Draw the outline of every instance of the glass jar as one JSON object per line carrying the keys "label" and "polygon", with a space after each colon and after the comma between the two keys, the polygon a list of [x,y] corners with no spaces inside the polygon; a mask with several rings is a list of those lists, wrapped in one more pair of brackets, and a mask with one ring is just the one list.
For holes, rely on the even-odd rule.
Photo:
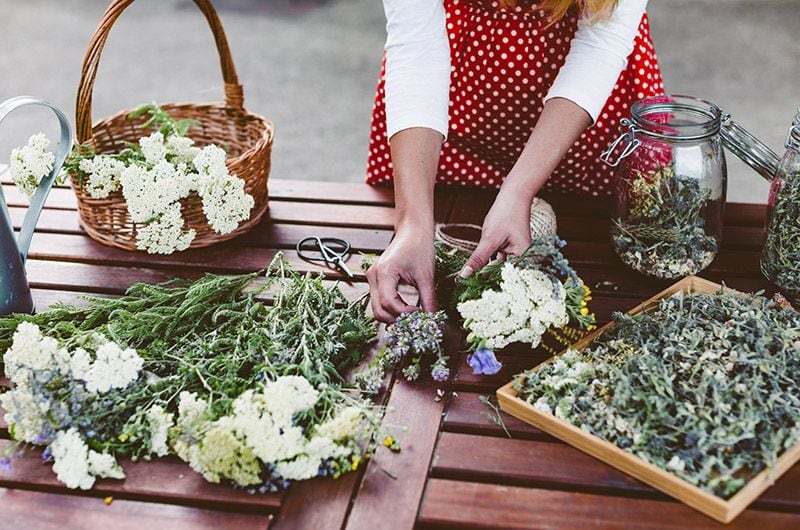
{"label": "glass jar", "polygon": [[773,176],[778,156],[737,125],[715,105],[707,101],[689,96],[666,95],[647,98],[633,104],[630,120],[622,120],[623,132],[600,158],[616,169],[612,206],[611,240],[614,251],[627,266],[647,276],[662,279],[674,279],[699,273],[711,264],[721,245],[727,186],[727,171],[723,143],[763,175]]}
{"label": "glass jar", "polygon": [[796,304],[800,304],[800,108],[797,113],[787,136],[785,146],[787,150],[780,164],[776,175],[771,184],[768,204],[767,233],[761,260],[761,269],[766,278],[772,282],[789,300]]}

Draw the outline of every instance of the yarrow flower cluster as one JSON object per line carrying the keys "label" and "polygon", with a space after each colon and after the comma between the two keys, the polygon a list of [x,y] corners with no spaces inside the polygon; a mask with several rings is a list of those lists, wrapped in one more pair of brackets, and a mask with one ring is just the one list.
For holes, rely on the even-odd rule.
{"label": "yarrow flower cluster", "polygon": [[50,143],[45,134],[40,132],[30,137],[26,145],[12,150],[9,165],[10,176],[15,184],[28,198],[32,197],[40,182],[53,171],[55,155],[47,149]]}
{"label": "yarrow flower cluster", "polygon": [[245,191],[243,180],[229,173],[226,163],[227,155],[224,150],[213,144],[201,148],[194,145],[193,140],[185,135],[186,131],[159,108],[144,107],[148,112],[159,117],[160,130],[139,139],[138,145],[133,145],[117,154],[94,154],[92,150],[84,146],[78,146],[66,165],[79,175],[83,187],[93,198],[102,199],[120,191],[125,199],[131,220],[137,225],[137,248],[151,253],[168,254],[188,248],[196,236],[195,229],[186,229],[180,202],[195,193],[200,199],[210,228],[221,234],[230,233],[249,217],[254,204],[253,197]]}
{"label": "yarrow flower cluster", "polygon": [[358,374],[356,379],[361,389],[368,393],[375,393],[381,389],[383,376],[389,368],[397,366],[405,359],[410,357],[409,364],[403,368],[403,375],[410,381],[418,379],[421,373],[423,360],[431,359],[431,378],[438,382],[446,382],[449,378],[448,358],[444,353],[442,347],[443,333],[442,329],[447,316],[444,311],[434,312],[416,311],[400,315],[395,322],[386,328],[386,343],[374,361]]}
{"label": "yarrow flower cluster", "polygon": [[[362,448],[371,435],[367,420],[368,408],[355,404],[340,407],[323,422],[308,424],[307,416],[313,414],[321,394],[303,376],[285,376],[266,383],[258,390],[246,390],[234,400],[230,414],[215,418],[210,402],[194,393],[181,392],[176,416],[157,403],[143,413],[152,455],[163,456],[173,452],[212,483],[227,479],[242,487],[254,486],[263,491],[273,491],[286,486],[290,480],[303,480],[321,475],[335,475],[356,469],[361,458]],[[104,405],[103,397],[110,392],[123,390],[139,379],[143,362],[133,349],[123,349],[101,336],[90,336],[84,342],[87,349],[80,347],[70,352],[51,337],[44,336],[36,325],[22,321],[15,333],[13,346],[3,355],[14,388],[0,396],[13,437],[17,440],[46,446],[58,479],[70,488],[90,489],[98,477],[125,478],[113,455],[92,450],[87,442],[94,436],[91,423],[81,417],[81,412],[90,408],[92,402]],[[122,442],[131,436],[124,431],[116,437]]]}
{"label": "yarrow flower cluster", "polygon": [[305,479],[344,471],[358,465],[361,450],[358,444],[366,435],[363,410],[353,406],[343,408],[334,416],[311,432],[303,428],[302,417],[313,409],[319,398],[319,392],[302,376],[285,376],[267,384],[259,391],[247,390],[234,401],[231,414],[213,420],[209,404],[194,394],[185,391],[180,397],[176,434],[173,443],[176,454],[212,483],[226,478],[243,487],[256,486],[262,489],[274,490],[285,486],[285,481]]}
{"label": "yarrow flower cluster", "polygon": [[480,343],[483,347],[494,350],[502,348],[514,342],[530,343],[533,348],[538,345],[543,334],[552,326],[560,328],[568,323],[565,301],[566,293],[562,284],[541,271],[530,269],[526,270],[518,268],[511,263],[506,263],[502,269],[502,277],[498,290],[485,290],[479,298],[458,304],[458,310],[464,320],[465,328],[469,331],[468,342]]}
{"label": "yarrow flower cluster", "polygon": [[56,339],[43,335],[37,325],[22,321],[14,334],[12,346],[4,353],[3,360],[13,389],[0,395],[0,405],[6,410],[5,417],[12,437],[18,441],[47,446],[47,451],[54,461],[54,468],[59,480],[71,488],[90,489],[97,477],[123,478],[124,474],[113,455],[89,449],[85,437],[75,426],[82,410],[98,403],[102,406],[102,394],[113,389],[125,389],[139,378],[143,360],[131,349],[124,349],[96,334],[87,337],[84,346],[71,351],[60,345]]}

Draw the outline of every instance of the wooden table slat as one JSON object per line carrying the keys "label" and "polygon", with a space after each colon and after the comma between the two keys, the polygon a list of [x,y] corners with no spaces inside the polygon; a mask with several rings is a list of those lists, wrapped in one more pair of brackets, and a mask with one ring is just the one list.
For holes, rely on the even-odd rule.
{"label": "wooden table slat", "polygon": [[217,530],[221,528],[228,530],[264,530],[269,526],[270,515],[216,511],[184,506],[125,500],[115,500],[107,506],[102,498],[74,495],[66,495],[17,489],[0,488],[0,504],[2,508],[0,527],[7,529],[44,530],[76,530],[112,528],[116,530],[137,530],[153,528],[168,530]]}
{"label": "wooden table slat", "polygon": [[[121,498],[222,509],[264,513],[272,513],[279,508],[283,494],[262,494],[252,495],[240,490],[236,490],[227,484],[212,484],[176,457],[167,457],[147,462],[131,462],[127,460],[119,460],[126,474],[125,480],[100,479],[90,492],[97,497],[109,495]],[[68,493],[67,489],[56,477],[51,468],[51,464],[42,462],[40,449],[34,447],[14,456],[10,471],[0,470],[0,487],[18,487]],[[0,439],[0,450],[5,450],[12,442]]]}
{"label": "wooden table slat", "polygon": [[[665,495],[622,472],[566,444],[495,437],[491,438],[477,435],[453,433],[443,433],[438,446],[433,464],[433,472],[438,477],[484,482],[533,486],[547,485],[562,489],[605,492],[610,491],[617,494],[646,493],[650,496],[667,499]],[[797,494],[800,483],[800,467],[794,467],[752,504],[754,509],[773,509],[800,512],[800,499]]]}
{"label": "wooden table slat", "polygon": [[[490,395],[465,391],[456,391],[451,397],[447,407],[442,427],[442,431],[503,437],[507,436],[502,427],[490,418],[490,414],[496,414],[487,405],[480,401],[480,397]],[[506,429],[513,439],[526,439],[550,441],[555,441],[555,438],[516,418],[501,411],[499,413]]]}
{"label": "wooden table slat", "polygon": [[574,529],[578,528],[607,529],[634,529],[649,530],[668,529],[683,530],[689,528],[695,530],[709,529],[750,530],[757,528],[768,528],[772,530],[788,530],[800,527],[800,514],[747,510],[732,522],[726,525],[719,523],[680,503],[664,500],[644,499],[493,484],[466,482],[442,479],[430,479],[420,511],[420,521],[424,528],[469,528],[540,529]]}

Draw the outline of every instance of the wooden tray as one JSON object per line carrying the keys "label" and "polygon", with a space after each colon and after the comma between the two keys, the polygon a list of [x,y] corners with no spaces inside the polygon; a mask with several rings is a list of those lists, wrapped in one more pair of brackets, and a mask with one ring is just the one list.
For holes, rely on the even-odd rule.
{"label": "wooden tray", "polygon": [[[800,460],[800,442],[788,450],[778,459],[774,469],[766,469],[753,478],[737,493],[727,501],[643,460],[636,456],[565,421],[536,409],[530,404],[517,396],[512,381],[497,390],[497,397],[502,410],[552,435],[610,465],[675,498],[703,513],[723,523],[730,522],[767,489],[779,477]],[[680,281],[628,312],[631,315],[652,309],[660,300],[680,291],[687,292],[716,292],[724,286],[693,276]],[[579,350],[586,348],[601,334],[616,325],[612,322],[577,342],[572,348]],[[555,357],[538,366],[552,362]]]}

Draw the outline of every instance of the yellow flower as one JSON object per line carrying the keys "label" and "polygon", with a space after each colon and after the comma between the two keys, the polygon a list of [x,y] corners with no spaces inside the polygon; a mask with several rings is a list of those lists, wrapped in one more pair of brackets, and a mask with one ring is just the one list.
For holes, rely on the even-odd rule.
{"label": "yellow flower", "polygon": [[580,311],[581,316],[585,316],[589,314],[589,310],[588,307],[582,307]]}
{"label": "yellow flower", "polygon": [[589,331],[592,331],[598,328],[597,327],[596,325],[591,325],[587,327],[588,332]]}
{"label": "yellow flower", "polygon": [[104,502],[106,505],[110,505],[112,502],[114,497],[108,496],[104,498]]}
{"label": "yellow flower", "polygon": [[360,462],[361,462],[361,458],[357,455],[352,457],[352,470],[355,471],[357,470]]}
{"label": "yellow flower", "polygon": [[587,303],[586,300],[582,300],[580,305],[581,305],[582,308],[587,307]]}
{"label": "yellow flower", "polygon": [[125,433],[118,436],[119,441],[124,443],[125,442],[128,440],[129,436],[129,435]]}
{"label": "yellow flower", "polygon": [[590,295],[591,293],[591,291],[587,284],[583,284],[583,288],[584,292],[586,295]]}
{"label": "yellow flower", "polygon": [[385,446],[390,448],[392,447],[394,443],[394,439],[390,436],[386,436],[383,442],[383,443]]}

